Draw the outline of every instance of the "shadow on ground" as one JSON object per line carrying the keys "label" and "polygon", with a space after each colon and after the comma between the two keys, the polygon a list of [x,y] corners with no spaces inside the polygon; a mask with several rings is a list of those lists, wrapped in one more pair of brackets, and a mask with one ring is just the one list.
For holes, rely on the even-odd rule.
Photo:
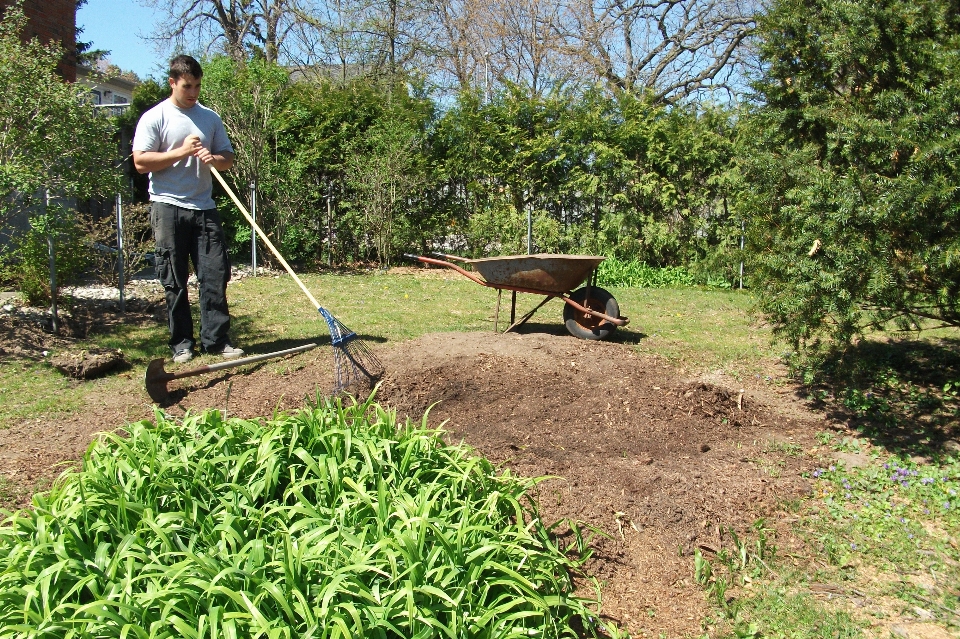
{"label": "shadow on ground", "polygon": [[814,400],[833,419],[846,422],[860,434],[896,453],[937,457],[942,454],[960,451],[960,339],[917,340],[896,339],[880,341],[864,341],[829,359],[824,364],[825,376],[823,382],[810,389]]}

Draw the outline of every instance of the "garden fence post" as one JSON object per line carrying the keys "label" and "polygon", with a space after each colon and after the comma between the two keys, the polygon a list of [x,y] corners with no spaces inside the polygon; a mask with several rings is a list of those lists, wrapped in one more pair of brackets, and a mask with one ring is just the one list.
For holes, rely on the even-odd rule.
{"label": "garden fence post", "polygon": [[742,290],[743,288],[743,272],[744,270],[743,253],[745,242],[744,238],[745,232],[745,221],[741,219],[741,234],[740,243],[741,259],[739,267],[739,289]]}
{"label": "garden fence post", "polygon": [[[257,236],[256,232],[252,232],[251,243],[251,261],[253,276],[257,276]],[[257,201],[256,182],[252,181],[249,186],[250,190],[251,211],[251,216],[255,224],[257,220],[256,213],[257,208],[256,205]]]}
{"label": "garden fence post", "polygon": [[125,313],[125,275],[124,270],[125,266],[124,255],[123,223],[122,212],[122,196],[119,192],[116,196],[116,210],[118,259],[117,263],[118,273],[119,305],[120,313]]}
{"label": "garden fence post", "polygon": [[527,209],[527,253],[528,255],[532,254],[532,203]]}
{"label": "garden fence post", "polygon": [[332,185],[332,181],[328,179],[326,200],[327,206],[327,265],[332,267]]}
{"label": "garden fence post", "polygon": [[56,269],[55,246],[53,234],[56,230],[50,216],[50,198],[49,189],[44,189],[44,211],[47,227],[47,235],[49,266],[50,276],[51,298],[52,332],[55,334],[59,334],[59,324],[57,298],[57,286]]}

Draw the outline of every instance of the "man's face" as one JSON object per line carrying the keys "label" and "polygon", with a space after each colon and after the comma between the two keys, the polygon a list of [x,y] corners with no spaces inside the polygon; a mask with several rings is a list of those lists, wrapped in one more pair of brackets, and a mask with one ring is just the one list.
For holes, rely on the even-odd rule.
{"label": "man's face", "polygon": [[184,109],[188,109],[192,107],[197,103],[201,86],[201,80],[189,74],[186,74],[177,79],[168,78],[172,93],[172,98],[176,106]]}

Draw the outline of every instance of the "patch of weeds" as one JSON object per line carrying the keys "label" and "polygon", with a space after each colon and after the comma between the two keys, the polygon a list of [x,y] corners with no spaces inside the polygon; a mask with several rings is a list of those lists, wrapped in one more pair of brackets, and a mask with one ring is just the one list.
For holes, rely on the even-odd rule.
{"label": "patch of weeds", "polygon": [[16,499],[15,490],[11,487],[10,483],[6,478],[0,477],[0,507],[7,508],[11,506]]}
{"label": "patch of weeds", "polygon": [[703,620],[708,631],[701,639],[758,639],[762,637],[789,637],[793,639],[819,639],[823,637],[850,639],[862,637],[862,624],[845,611],[828,609],[805,588],[798,586],[806,580],[806,576],[793,569],[774,562],[776,549],[769,541],[770,532],[760,520],[750,531],[750,541],[743,540],[730,531],[733,549],[721,551],[709,560],[698,550],[694,558],[694,578],[705,590],[715,606],[717,617]]}
{"label": "patch of weeds", "polygon": [[48,478],[42,478],[30,485],[22,485],[12,482],[6,478],[0,476],[0,510],[8,512],[0,512],[0,522],[4,519],[10,511],[12,512],[29,505],[34,494],[49,489],[52,481]]}
{"label": "patch of weeds", "polygon": [[[694,579],[704,589],[720,616],[717,621],[720,626],[727,628],[728,636],[740,639],[768,636],[773,624],[761,612],[769,609],[768,592],[769,588],[765,585],[757,591],[753,590],[754,584],[764,583],[772,577],[775,581],[778,576],[768,563],[775,557],[776,549],[772,542],[772,532],[762,519],[754,523],[744,537],[739,536],[732,528],[728,528],[726,536],[729,543],[709,558],[698,548],[694,554]],[[707,624],[713,624],[713,620],[707,620]],[[821,636],[812,633],[810,637]]]}
{"label": "patch of weeds", "polygon": [[757,591],[754,595],[743,600],[740,613],[742,621],[722,637],[729,639],[751,639],[763,637],[789,637],[793,639],[820,639],[824,637],[844,639],[855,639],[863,636],[861,625],[846,612],[828,610],[812,595],[789,587],[787,583],[800,579],[795,575],[786,575],[784,579]]}
{"label": "patch of weeds", "polygon": [[798,457],[803,454],[803,450],[800,444],[792,442],[769,441],[765,452],[773,452],[782,454],[791,457]]}
{"label": "patch of weeds", "polygon": [[835,434],[827,431],[820,431],[816,436],[818,443],[823,446],[838,452],[859,453],[867,452],[870,446],[869,441],[863,438],[852,436],[847,436],[839,437]]}
{"label": "patch of weeds", "polygon": [[847,421],[859,431],[860,435],[895,452],[906,454],[936,455],[946,441],[960,437],[957,425],[960,414],[960,340],[865,340],[847,350],[837,359],[824,361],[816,386],[811,388],[809,397],[839,420]]}
{"label": "patch of weeds", "polygon": [[894,456],[882,464],[848,469],[842,465],[816,469],[809,476],[816,481],[815,501],[821,516],[807,518],[811,539],[834,569],[856,569],[864,564],[887,575],[888,589],[884,593],[927,611],[941,623],[960,627],[960,605],[958,601],[960,578],[960,458],[945,458],[936,465],[917,465],[909,460]]}

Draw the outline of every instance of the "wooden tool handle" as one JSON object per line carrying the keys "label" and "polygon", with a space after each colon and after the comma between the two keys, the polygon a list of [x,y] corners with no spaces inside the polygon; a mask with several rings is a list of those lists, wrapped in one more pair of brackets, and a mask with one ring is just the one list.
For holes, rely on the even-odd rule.
{"label": "wooden tool handle", "polygon": [[286,270],[300,287],[306,295],[315,308],[319,309],[320,305],[312,294],[302,282],[270,240],[264,231],[260,228],[215,167],[209,165],[210,170],[239,209],[251,226]]}

